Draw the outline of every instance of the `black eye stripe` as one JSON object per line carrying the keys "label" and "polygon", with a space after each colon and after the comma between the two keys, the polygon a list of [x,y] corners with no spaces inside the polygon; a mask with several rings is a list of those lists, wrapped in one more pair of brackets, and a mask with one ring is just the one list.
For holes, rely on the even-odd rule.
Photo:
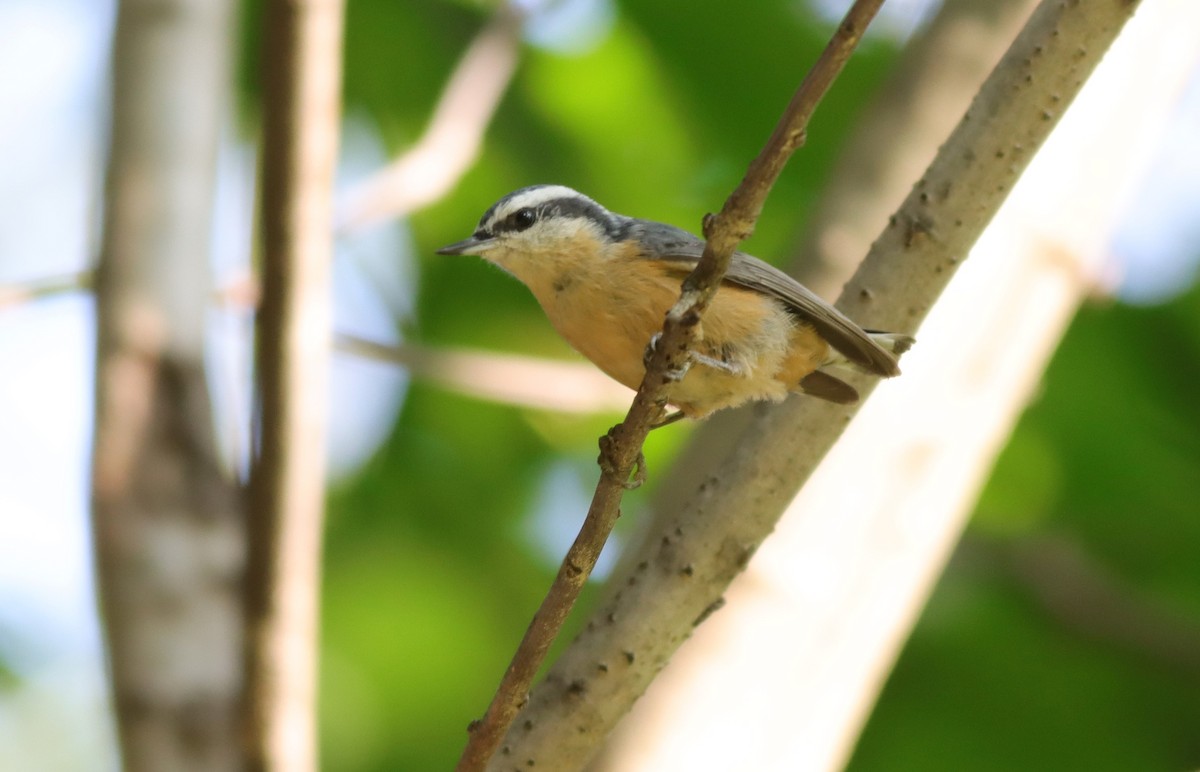
{"label": "black eye stripe", "polygon": [[[532,226],[544,212],[542,210],[529,207],[524,207],[507,215],[501,220],[492,224],[492,230],[497,233],[510,232],[517,232],[525,230]],[[481,223],[481,229],[487,230],[486,223]]]}

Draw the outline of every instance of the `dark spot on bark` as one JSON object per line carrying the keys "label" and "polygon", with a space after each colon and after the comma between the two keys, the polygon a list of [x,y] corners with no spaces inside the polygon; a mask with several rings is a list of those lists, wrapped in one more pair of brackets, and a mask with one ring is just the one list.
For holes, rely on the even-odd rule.
{"label": "dark spot on bark", "polygon": [[694,621],[692,624],[693,628],[701,624],[714,613],[726,604],[724,597],[719,597],[708,605]]}

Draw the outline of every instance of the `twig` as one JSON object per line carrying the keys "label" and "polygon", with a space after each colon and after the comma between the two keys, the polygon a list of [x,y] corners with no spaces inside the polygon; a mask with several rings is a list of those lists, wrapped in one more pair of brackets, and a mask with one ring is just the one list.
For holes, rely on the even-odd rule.
{"label": "twig", "polygon": [[703,314],[721,282],[737,245],[751,234],[770,189],[793,152],[803,143],[805,128],[819,102],[848,59],[883,0],[856,0],[789,104],[769,140],[719,214],[705,218],[706,250],[694,272],[684,281],[680,299],[668,314],[664,329],[639,390],[625,420],[601,439],[601,476],[581,531],[569,550],[548,593],[534,617],[483,719],[471,727],[470,738],[457,767],[460,772],[483,769],[495,752],[525,699],[535,676],[597,560],[619,514],[619,504],[634,469],[642,464],[641,447],[650,429],[664,414],[667,373],[680,368],[695,337]]}
{"label": "twig", "polygon": [[73,273],[37,278],[22,283],[8,284],[0,284],[0,310],[17,306],[31,301],[43,299],[60,294],[77,291],[92,291],[93,271],[87,270]]}
{"label": "twig", "polygon": [[1094,556],[1077,540],[1065,535],[1047,535],[1005,540],[976,536],[964,540],[959,549],[962,561],[976,567],[981,564],[1003,572],[1055,622],[1074,636],[1099,642],[1120,651],[1130,653],[1174,676],[1200,682],[1200,623],[1118,576],[1109,566]]}
{"label": "twig", "polygon": [[342,232],[357,229],[387,217],[401,216],[436,200],[447,192],[468,169],[477,156],[483,136],[516,68],[522,14],[511,4],[505,3],[495,14],[491,21],[466,50],[445,88],[426,130],[419,140],[402,155],[350,191],[338,208],[337,231]]}
{"label": "twig", "polygon": [[335,349],[348,354],[401,365],[413,376],[426,379],[463,394],[516,406],[572,413],[593,413],[600,410],[617,411],[629,405],[630,390],[604,375],[593,366],[585,363],[457,348],[433,348],[411,343],[383,344],[340,333],[335,339]]}
{"label": "twig", "polygon": [[264,100],[262,192],[262,299],[257,319],[256,371],[258,382],[258,453],[250,473],[246,587],[247,634],[245,686],[248,769],[302,771],[315,769],[315,654],[325,458],[325,428],[331,312],[329,272],[332,248],[331,192],[340,117],[340,63],[344,5],[342,0],[270,0],[265,6]]}

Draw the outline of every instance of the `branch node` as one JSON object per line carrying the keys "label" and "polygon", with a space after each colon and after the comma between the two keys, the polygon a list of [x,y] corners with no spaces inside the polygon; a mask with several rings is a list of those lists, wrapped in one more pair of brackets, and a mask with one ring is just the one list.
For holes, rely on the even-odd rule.
{"label": "branch node", "polygon": [[[631,490],[640,487],[647,479],[646,463],[644,455],[639,449],[629,468],[622,465],[619,460],[614,457],[619,442],[615,435],[620,428],[620,425],[613,427],[604,435],[599,440],[600,453],[597,460],[603,475],[614,478],[624,490]],[[582,570],[572,565],[572,569]]]}

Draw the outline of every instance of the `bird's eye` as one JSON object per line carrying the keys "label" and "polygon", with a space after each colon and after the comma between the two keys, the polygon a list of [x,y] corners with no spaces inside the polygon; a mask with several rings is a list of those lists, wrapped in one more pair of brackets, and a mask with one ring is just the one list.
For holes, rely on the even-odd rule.
{"label": "bird's eye", "polygon": [[519,210],[512,215],[512,222],[517,230],[525,230],[532,226],[536,220],[536,216],[534,210],[528,208],[524,208]]}

